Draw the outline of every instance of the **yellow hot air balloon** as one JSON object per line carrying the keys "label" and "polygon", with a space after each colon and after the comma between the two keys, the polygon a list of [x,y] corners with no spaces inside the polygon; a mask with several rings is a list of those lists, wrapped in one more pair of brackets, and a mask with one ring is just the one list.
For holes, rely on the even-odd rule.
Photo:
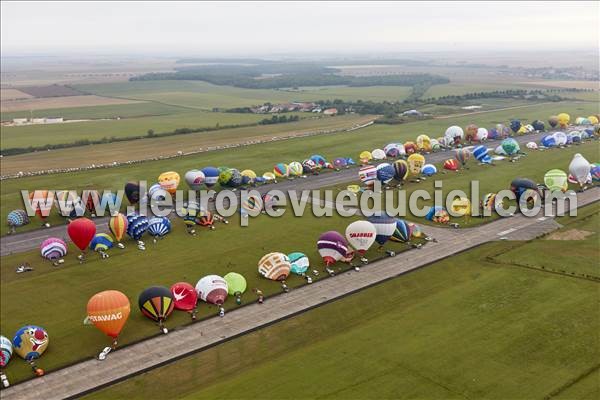
{"label": "yellow hot air balloon", "polygon": [[529,132],[528,131],[528,130],[526,126],[522,126],[518,129],[517,134],[519,135],[523,135]]}
{"label": "yellow hot air balloon", "polygon": [[372,159],[373,158],[371,152],[367,151],[364,151],[359,154],[359,159],[362,164],[366,164],[370,162]]}
{"label": "yellow hot air balloon", "polygon": [[416,144],[419,150],[428,152],[431,151],[431,141],[430,137],[424,134],[420,135],[416,138]]}
{"label": "yellow hot air balloon", "polygon": [[425,158],[422,154],[414,153],[416,154],[412,154],[408,157],[407,161],[409,168],[409,172],[414,175],[419,175],[423,166],[425,163]]}
{"label": "yellow hot air balloon", "polygon": [[160,184],[161,188],[170,193],[170,194],[174,194],[176,191],[180,181],[180,176],[177,172],[171,171],[161,173],[158,178],[158,183]]}
{"label": "yellow hot air balloon", "polygon": [[558,122],[561,127],[564,128],[569,125],[570,119],[570,115],[566,113],[561,113],[557,115],[558,121]]}
{"label": "yellow hot air balloon", "polygon": [[256,180],[257,175],[253,170],[246,169],[241,172],[241,176],[249,178],[252,182],[255,178]]}
{"label": "yellow hot air balloon", "polygon": [[459,198],[454,199],[451,205],[451,210],[453,215],[462,216],[466,216],[471,215],[471,205],[470,200],[464,197],[461,197]]}
{"label": "yellow hot air balloon", "polygon": [[587,117],[589,118],[587,118],[590,123],[590,124],[595,125],[599,123],[599,121],[597,117],[593,115],[589,116]]}

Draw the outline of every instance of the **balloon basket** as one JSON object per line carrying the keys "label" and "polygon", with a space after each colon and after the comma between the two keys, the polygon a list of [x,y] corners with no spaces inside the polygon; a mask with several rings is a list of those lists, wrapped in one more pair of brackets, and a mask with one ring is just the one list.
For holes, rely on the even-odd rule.
{"label": "balloon basket", "polygon": [[124,244],[119,242],[117,245],[117,246],[119,249],[123,249],[125,248]]}
{"label": "balloon basket", "polygon": [[107,356],[113,349],[113,348],[107,346],[99,353],[97,358],[101,361],[105,360]]}
{"label": "balloon basket", "polygon": [[369,260],[367,258],[363,257],[362,256],[360,260],[361,262],[361,263],[366,265],[367,263],[368,265]]}
{"label": "balloon basket", "polygon": [[360,266],[356,265],[355,267],[354,265],[354,269],[356,272],[360,272]]}
{"label": "balloon basket", "polygon": [[7,377],[4,373],[5,372],[1,372],[0,375],[0,380],[2,383],[2,387],[6,388],[10,386],[10,384]]}
{"label": "balloon basket", "polygon": [[395,257],[395,255],[396,255],[394,251],[386,250],[385,252],[388,257]]}
{"label": "balloon basket", "polygon": [[163,334],[168,334],[169,331],[168,330],[166,327],[162,327],[161,330]]}

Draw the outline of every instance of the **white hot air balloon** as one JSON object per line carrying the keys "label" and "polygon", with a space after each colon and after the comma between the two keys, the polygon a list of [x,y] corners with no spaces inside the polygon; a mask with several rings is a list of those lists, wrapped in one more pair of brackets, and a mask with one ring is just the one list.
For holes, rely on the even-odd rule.
{"label": "white hot air balloon", "polygon": [[564,146],[567,142],[567,135],[563,132],[558,131],[553,134],[553,137],[557,146]]}
{"label": "white hot air balloon", "polygon": [[458,126],[450,126],[445,132],[444,136],[448,138],[453,142],[458,138],[462,140],[464,136],[464,132],[462,128]]}
{"label": "white hot air balloon", "polygon": [[349,243],[360,255],[364,255],[367,250],[372,246],[375,241],[377,232],[375,226],[371,222],[365,221],[355,221],[348,225],[345,232],[345,236]]}
{"label": "white hot air balloon", "polygon": [[569,166],[569,173],[576,179],[580,186],[584,186],[590,179],[590,174],[591,166],[589,162],[579,153],[574,155],[574,156]]}
{"label": "white hot air balloon", "polygon": [[209,275],[200,279],[197,283],[195,288],[199,298],[205,302],[219,305],[223,304],[228,294],[228,285],[225,279],[217,275]]}
{"label": "white hot air balloon", "polygon": [[374,149],[371,154],[374,160],[382,160],[386,158],[386,153],[381,149]]}
{"label": "white hot air balloon", "polygon": [[479,127],[476,134],[476,140],[480,142],[487,140],[488,136],[488,130],[485,128]]}
{"label": "white hot air balloon", "polygon": [[194,169],[187,172],[186,173],[184,178],[189,187],[193,190],[198,190],[202,187],[201,186],[205,181],[205,174],[200,170],[198,170]]}

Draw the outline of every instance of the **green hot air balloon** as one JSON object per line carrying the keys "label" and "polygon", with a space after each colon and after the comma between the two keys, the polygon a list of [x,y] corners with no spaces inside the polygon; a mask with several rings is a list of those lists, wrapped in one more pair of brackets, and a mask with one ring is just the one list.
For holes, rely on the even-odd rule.
{"label": "green hot air balloon", "polygon": [[246,279],[241,274],[234,272],[230,272],[223,277],[227,283],[228,287],[228,294],[235,296],[236,302],[238,305],[241,304],[241,295],[246,291],[247,285]]}
{"label": "green hot air balloon", "polygon": [[552,169],[547,172],[544,177],[544,183],[548,188],[551,192],[560,191],[565,192],[568,188],[568,178],[567,173],[559,169]]}

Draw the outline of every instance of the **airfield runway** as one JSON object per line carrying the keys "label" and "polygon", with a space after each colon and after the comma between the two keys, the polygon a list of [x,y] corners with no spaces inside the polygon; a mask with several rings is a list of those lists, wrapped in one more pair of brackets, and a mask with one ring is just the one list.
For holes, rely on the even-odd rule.
{"label": "airfield runway", "polygon": [[[271,185],[266,185],[255,188],[262,194],[275,189],[286,192],[290,190],[300,191],[321,189],[341,184],[359,181],[357,180],[358,168],[354,167],[336,172],[327,172],[317,175],[310,175],[305,178],[297,178],[293,180],[287,180]],[[19,233],[2,237],[0,245],[0,257],[23,252],[37,248],[42,241],[48,237],[57,237],[62,238],[67,241],[69,240],[66,230],[66,225],[60,225],[47,228]],[[454,154],[452,150],[446,150],[426,155],[426,161],[429,163],[440,163],[449,158],[453,158]],[[523,148],[528,141],[539,141],[540,137],[550,132],[529,134],[516,137],[515,138]],[[97,228],[98,232],[108,232],[108,217],[96,219]],[[494,148],[502,141],[499,140],[486,141],[486,146]]]}
{"label": "airfield runway", "polygon": [[[493,240],[506,239],[529,240],[557,229],[560,225],[551,217],[528,218],[521,215],[502,219],[475,228],[455,230],[443,228],[427,227],[427,233],[438,241],[429,243],[421,249],[413,249],[394,257],[389,257],[363,267],[360,272],[350,271],[331,278],[322,280],[267,299],[262,306],[256,303],[228,312],[224,318],[216,317],[180,328],[174,329],[167,335],[161,335],[123,348],[111,353],[105,361],[91,359],[50,373],[45,376],[29,380],[2,391],[2,399],[52,399],[77,397],[169,363],[250,332],[294,316],[366,288],[394,278],[460,252]],[[596,187],[578,194],[577,206],[581,207],[600,200],[600,188]]]}

